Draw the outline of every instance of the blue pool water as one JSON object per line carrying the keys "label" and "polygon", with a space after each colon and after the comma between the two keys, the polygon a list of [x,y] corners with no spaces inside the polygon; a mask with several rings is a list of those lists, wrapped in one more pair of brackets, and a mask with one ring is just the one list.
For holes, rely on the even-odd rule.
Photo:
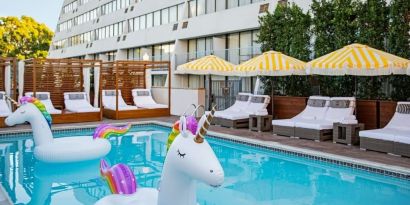
{"label": "blue pool water", "polygon": [[[291,156],[245,145],[209,138],[210,143],[225,170],[225,181],[223,186],[219,188],[212,188],[202,184],[198,184],[198,200],[201,205],[253,205],[290,204],[294,205],[303,204],[330,204],[334,205],[345,204],[353,205],[358,204],[389,204],[395,205],[410,204],[410,181],[375,174],[299,157]],[[99,161],[53,166],[42,164],[34,159],[32,141],[30,136],[22,136],[17,138],[0,140],[0,175],[1,183],[8,193],[15,204],[46,205],[50,204],[61,205],[92,204],[109,193],[107,185],[99,176]],[[112,149],[106,158],[111,164],[124,163],[130,166],[137,178],[139,187],[157,187],[166,153],[166,141],[169,129],[150,126],[133,128],[132,135],[111,139]],[[93,131],[85,132],[56,134],[57,137],[85,135],[91,135]]]}

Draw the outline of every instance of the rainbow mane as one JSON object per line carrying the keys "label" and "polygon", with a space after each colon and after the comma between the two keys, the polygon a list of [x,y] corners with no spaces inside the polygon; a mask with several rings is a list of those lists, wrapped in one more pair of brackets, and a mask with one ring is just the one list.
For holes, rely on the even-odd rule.
{"label": "rainbow mane", "polygon": [[34,97],[29,97],[25,96],[20,99],[20,104],[24,104],[31,103],[37,107],[38,109],[42,114],[46,120],[50,128],[51,128],[52,121],[52,117],[51,116],[48,112],[46,108],[42,102],[36,98]]}
{"label": "rainbow mane", "polygon": [[94,139],[100,138],[107,139],[112,136],[121,136],[127,133],[131,127],[131,124],[127,124],[127,125],[121,127],[117,127],[107,124],[102,124],[98,126],[94,132],[93,136],[93,140]]}

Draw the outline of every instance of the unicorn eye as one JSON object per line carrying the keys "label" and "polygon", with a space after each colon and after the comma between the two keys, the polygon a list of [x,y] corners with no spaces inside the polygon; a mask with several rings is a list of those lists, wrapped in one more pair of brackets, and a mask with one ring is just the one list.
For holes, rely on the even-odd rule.
{"label": "unicorn eye", "polygon": [[181,153],[180,150],[177,150],[178,155],[182,158],[184,158],[186,154],[187,153]]}
{"label": "unicorn eye", "polygon": [[25,110],[20,112],[21,114],[25,114],[27,112]]}

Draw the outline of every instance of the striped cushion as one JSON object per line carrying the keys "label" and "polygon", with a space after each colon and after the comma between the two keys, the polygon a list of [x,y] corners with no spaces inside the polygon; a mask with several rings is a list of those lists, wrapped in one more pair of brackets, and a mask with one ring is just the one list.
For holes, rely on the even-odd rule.
{"label": "striped cushion", "polygon": [[307,106],[314,107],[325,107],[326,104],[326,100],[320,99],[309,99],[307,104],[309,105]]}
{"label": "striped cushion", "polygon": [[248,95],[238,95],[236,98],[237,101],[246,101],[244,102],[248,101],[248,100],[250,96]]}
{"label": "striped cushion", "polygon": [[150,95],[149,91],[137,91],[137,96],[150,96]]}
{"label": "striped cushion", "polygon": [[85,98],[84,94],[69,94],[69,99],[72,100],[80,100],[85,99]]}
{"label": "striped cushion", "polygon": [[265,102],[265,98],[264,97],[254,96],[251,98],[251,102],[254,103],[264,103]]}
{"label": "striped cushion", "polygon": [[36,93],[37,99],[42,100],[48,100],[49,99],[48,94],[37,94]]}
{"label": "striped cushion", "polygon": [[116,96],[116,91],[115,90],[111,90],[109,91],[105,91],[105,96]]}
{"label": "striped cushion", "polygon": [[396,112],[404,114],[410,114],[410,104],[398,104],[396,110]]}
{"label": "striped cushion", "polygon": [[350,102],[349,100],[331,100],[330,105],[331,108],[349,108]]}

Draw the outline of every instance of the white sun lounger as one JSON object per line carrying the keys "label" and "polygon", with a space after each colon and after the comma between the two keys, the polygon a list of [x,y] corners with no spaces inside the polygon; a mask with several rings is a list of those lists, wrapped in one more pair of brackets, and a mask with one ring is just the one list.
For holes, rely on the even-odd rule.
{"label": "white sun lounger", "polygon": [[248,93],[238,93],[235,103],[230,107],[224,110],[218,111],[216,111],[214,115],[217,117],[219,116],[223,116],[230,113],[235,112],[241,112],[242,109],[246,107],[247,107],[250,102],[252,94]]}
{"label": "white sun lounger", "polygon": [[410,121],[410,102],[398,102],[395,113],[393,117],[390,121],[384,128],[380,129],[368,130],[359,132],[360,140],[360,145],[361,149],[365,149],[383,152],[410,157],[410,129],[409,125]]}
{"label": "white sun lounger", "polygon": [[[40,100],[44,105],[49,113],[50,114],[60,114],[63,112],[60,110],[55,108],[50,98],[50,92],[36,92],[36,98]],[[33,97],[33,92],[27,92],[26,91],[25,96],[29,97]]]}
{"label": "white sun lounger", "polygon": [[[116,90],[103,90],[102,93],[102,102],[105,109],[114,110],[115,112],[116,108]],[[122,111],[129,110],[136,110],[139,109],[135,106],[133,106],[127,105],[122,97],[121,91],[119,89],[118,91],[119,94],[118,99],[118,110]]]}
{"label": "white sun lounger", "polygon": [[64,93],[64,98],[65,108],[68,112],[77,113],[96,112],[100,112],[100,108],[96,108],[91,105],[87,99],[87,96],[85,92],[68,92]]}
{"label": "white sun lounger", "polygon": [[221,112],[215,115],[214,121],[216,125],[221,125],[221,126],[238,128],[245,127],[249,127],[249,119],[250,115],[268,115],[267,109],[266,109],[270,101],[270,96],[266,95],[254,95],[250,97],[250,102],[241,107],[237,107],[240,109],[229,109],[231,110]]}
{"label": "white sun lounger", "polygon": [[160,104],[156,103],[152,97],[151,91],[148,89],[133,89],[132,92],[133,100],[135,105],[140,108],[154,109],[161,108],[166,108],[169,106],[162,104]]}
{"label": "white sun lounger", "polygon": [[333,128],[333,124],[339,122],[339,123],[354,124],[358,123],[354,114],[356,101],[354,97],[332,97],[329,106],[323,119],[298,119],[295,123],[295,137],[315,140],[320,141],[332,139]]}
{"label": "white sun lounger", "polygon": [[279,135],[288,136],[292,137],[295,136],[295,123],[299,121],[308,120],[313,120],[311,119],[317,120],[324,119],[326,113],[329,107],[330,97],[324,96],[310,96],[306,108],[300,113],[294,117],[290,119],[280,119],[272,121],[273,129],[273,133]]}
{"label": "white sun lounger", "polygon": [[5,92],[4,91],[0,91],[0,117],[5,117],[9,116],[12,113],[6,101],[5,94]]}

